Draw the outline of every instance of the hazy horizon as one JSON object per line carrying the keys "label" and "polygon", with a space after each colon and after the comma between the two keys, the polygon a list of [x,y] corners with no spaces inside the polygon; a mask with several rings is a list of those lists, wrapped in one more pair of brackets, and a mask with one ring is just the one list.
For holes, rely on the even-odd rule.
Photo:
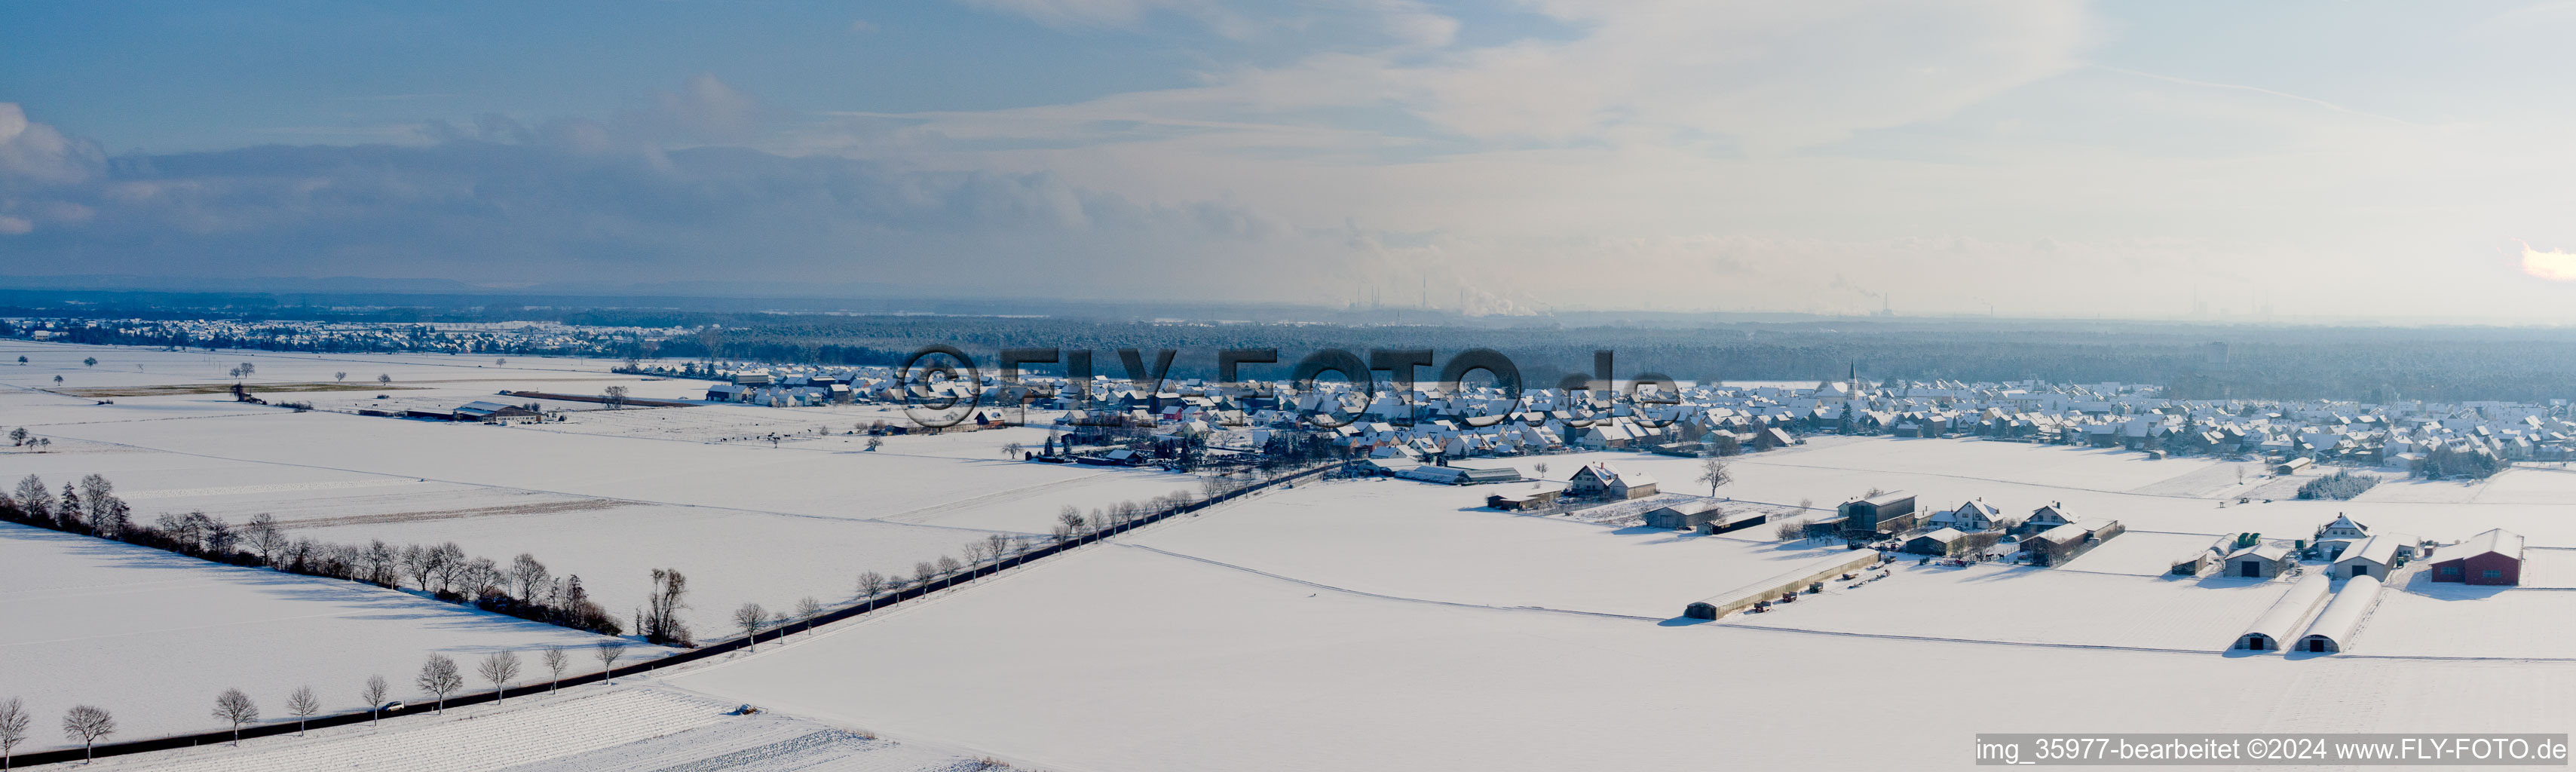
{"label": "hazy horizon", "polygon": [[440,281],[497,293],[678,287],[922,297],[1418,308],[1471,316],[1630,311],[2389,324],[2576,322],[2575,197],[2552,182],[2576,163],[2561,141],[2554,38],[2576,26],[2576,7],[2555,3],[2361,4],[2073,3],[1835,4],[1331,1],[1288,7],[1209,0],[968,0],[858,8],[816,3],[734,6],[304,4],[9,6],[0,25],[0,283],[160,286],[298,280]]}

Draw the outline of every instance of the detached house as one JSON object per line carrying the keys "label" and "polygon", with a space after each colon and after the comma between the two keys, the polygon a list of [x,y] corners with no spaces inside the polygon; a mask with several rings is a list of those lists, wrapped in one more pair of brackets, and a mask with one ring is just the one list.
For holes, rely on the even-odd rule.
{"label": "detached house", "polygon": [[2001,518],[1999,509],[1979,501],[1972,501],[1951,510],[1934,513],[1925,521],[1926,525],[1952,528],[1965,532],[1991,530]]}
{"label": "detached house", "polygon": [[1652,477],[1643,473],[1619,471],[1606,462],[1588,463],[1568,480],[1568,494],[1579,497],[1599,497],[1624,500],[1651,496],[1657,493],[1656,482]]}

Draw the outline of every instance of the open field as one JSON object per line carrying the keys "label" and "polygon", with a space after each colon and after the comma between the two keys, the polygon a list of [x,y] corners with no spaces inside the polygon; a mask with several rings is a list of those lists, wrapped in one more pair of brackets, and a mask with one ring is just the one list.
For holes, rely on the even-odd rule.
{"label": "open field", "polygon": [[134,772],[337,772],[351,768],[350,758],[362,758],[369,772],[651,772],[674,769],[709,772],[795,769],[815,772],[928,772],[952,770],[963,760],[941,751],[885,740],[871,740],[851,731],[775,714],[725,716],[738,705],[631,682],[614,687],[587,686],[498,705],[485,704],[454,710],[449,717],[420,719],[377,727],[358,726],[319,730],[306,737],[263,738],[238,747],[219,746],[98,762],[98,768]]}
{"label": "open field", "polygon": [[[311,685],[331,711],[359,710],[358,689],[369,675],[384,674],[402,700],[419,696],[410,679],[428,653],[444,653],[465,663],[497,649],[536,653],[547,647],[589,647],[603,637],[480,612],[404,593],[335,580],[215,564],[142,547],[0,523],[0,619],[45,621],[0,625],[0,693],[22,697],[37,715],[54,717],[75,703],[98,704],[117,715],[121,739],[215,730],[207,714],[216,693],[236,686],[252,694],[272,717],[283,714],[286,694],[298,685]],[[61,734],[46,730],[21,750],[62,747]],[[641,647],[633,655],[655,656]]]}
{"label": "open field", "polygon": [[[2016,517],[2050,501],[2133,529],[2063,568],[1895,566],[1890,578],[1711,623],[1674,619],[1685,604],[1842,548],[1778,540],[1768,525],[1714,537],[1483,510],[1484,496],[1530,485],[1452,487],[1383,479],[1307,483],[1208,511],[866,618],[604,691],[466,717],[118,763],[174,769],[296,769],[358,750],[397,769],[491,726],[496,750],[438,768],[546,771],[694,769],[915,770],[984,754],[1051,770],[1287,770],[1845,768],[1885,765],[1884,747],[1956,748],[1971,733],[2151,727],[2184,731],[2558,730],[2576,659],[2555,633],[2575,607],[2576,542],[2576,473],[2523,467],[2481,484],[2388,482],[2355,502],[2233,502],[2295,482],[2237,464],[2000,442],[1829,437],[1735,460],[1725,506],[1814,515],[1871,488],[1914,491],[1927,511],[1981,498]],[[845,603],[860,570],[896,574],[991,535],[1045,534],[1058,513],[1202,488],[1189,474],[1006,461],[1003,444],[1043,445],[1042,427],[891,437],[875,452],[851,428],[902,414],[881,406],[603,410],[586,404],[565,423],[502,427],[362,417],[328,410],[385,404],[454,405],[510,388],[577,393],[623,383],[642,398],[689,398],[705,384],[608,375],[606,362],[159,352],[19,344],[37,364],[0,368],[0,415],[56,442],[48,453],[0,448],[0,481],[37,473],[54,489],[93,471],[113,480],[140,520],[197,509],[234,521],[270,512],[296,536],[343,542],[442,543],[503,561],[523,551],[584,582],[613,614],[639,606],[651,568],[678,568],[692,579],[686,619],[703,639],[723,636],[737,604]],[[46,716],[88,693],[126,719],[124,738],[206,729],[212,693],[239,685],[271,709],[308,679],[338,709],[373,671],[404,685],[422,654],[585,643],[595,637],[335,581],[224,567],[119,544],[21,528],[0,535],[0,613],[73,622],[0,633],[0,694],[23,694]],[[2240,530],[2297,539],[2341,511],[2375,528],[2449,540],[2501,525],[2532,537],[2525,589],[2501,591],[2410,583],[2391,593],[2345,657],[2220,654],[2287,584],[2161,576],[2172,559]],[[386,372],[410,390],[314,391],[325,411],[300,414],[187,391],[250,357],[263,384],[324,384]],[[1562,480],[1589,460],[1655,475],[1669,494],[1706,495],[1693,460],[1622,452],[1460,461]],[[1940,701],[1860,743],[1711,743],[1707,726],[1733,737],[1798,737],[1826,718],[1890,698]],[[70,387],[168,391],[105,405],[46,391],[60,373]],[[722,719],[710,711],[748,702],[783,713]],[[2011,688],[1949,688],[1932,684],[1999,677]]]}
{"label": "open field", "polygon": [[[1700,624],[1681,625],[1528,610],[1470,608],[1350,595],[1138,549],[1096,549],[970,589],[940,602],[824,633],[803,644],[673,677],[678,686],[849,725],[989,751],[1051,768],[1141,770],[1636,770],[1881,768],[1894,748],[1926,749],[1907,768],[1966,768],[1967,738],[1977,731],[2105,731],[2105,727],[2155,727],[2163,731],[2393,731],[2469,725],[2504,731],[2555,731],[2576,664],[2293,659],[1893,640]],[[1872,728],[1868,742],[1725,742],[1690,728],[1724,726],[1728,737],[1797,737],[1864,704],[1936,698],[1942,707]],[[1968,677],[1993,670],[2022,675],[2011,688],[1946,688],[1901,677],[1928,670]],[[1891,673],[1883,686],[1863,686],[1832,675],[1876,666]]]}
{"label": "open field", "polygon": [[[1622,529],[1565,520],[1475,509],[1495,486],[1456,487],[1387,479],[1319,483],[1216,511],[1133,539],[1137,545],[1361,592],[1479,605],[1528,606],[1662,618],[1679,616],[1686,604],[1772,575],[1840,547],[1799,547],[1720,536],[1692,536],[1639,527]],[[1741,535],[1767,539],[1768,529],[1756,528]]]}
{"label": "open field", "polygon": [[[206,383],[119,387],[65,388],[47,390],[66,395],[83,398],[229,394],[236,383]],[[245,386],[244,390],[252,394],[386,390],[416,390],[421,387],[341,383],[265,383],[255,386]]]}

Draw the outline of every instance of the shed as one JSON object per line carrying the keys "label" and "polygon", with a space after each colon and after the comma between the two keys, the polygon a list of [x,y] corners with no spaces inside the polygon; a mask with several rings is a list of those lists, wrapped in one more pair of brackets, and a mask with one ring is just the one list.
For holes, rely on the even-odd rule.
{"label": "shed", "polygon": [[1954,528],[1945,527],[1908,539],[1903,550],[1909,553],[1947,557],[1953,556],[1966,534]]}
{"label": "shed", "polygon": [[490,421],[516,417],[535,417],[539,414],[524,407],[480,400],[465,404],[453,411],[455,420],[464,421]]}
{"label": "shed", "polygon": [[2288,592],[2252,623],[2231,648],[2253,651],[2279,650],[2328,600],[2332,584],[2322,574],[2312,574],[2293,584]]}
{"label": "shed", "polygon": [[1878,562],[1880,556],[1876,551],[1860,550],[1823,557],[1777,575],[1687,605],[1683,617],[1712,620],[1751,606],[1758,601],[1769,600],[1786,593],[1793,593],[1816,581]]}
{"label": "shed", "polygon": [[2378,578],[2365,576],[2348,579],[2297,643],[2299,650],[2315,653],[2339,653],[2348,649],[2364,621],[2375,608],[2380,599],[2381,584]]}
{"label": "shed", "polygon": [[1560,496],[1560,490],[1535,490],[1518,493],[1489,495],[1486,502],[1489,508],[1508,511],[1517,511],[1542,508],[1554,504]]}
{"label": "shed", "polygon": [[2288,546],[2276,544],[2258,544],[2241,548],[2227,555],[2222,561],[2221,574],[2227,576],[2249,578],[2270,578],[2278,576],[2287,570],[2293,563],[2292,549]]}
{"label": "shed", "polygon": [[2519,573],[2524,551],[2524,536],[2501,529],[2491,529],[2456,545],[2438,548],[2433,555],[2432,580],[2440,582],[2460,582],[2465,584],[2514,586],[2519,584]]}
{"label": "shed", "polygon": [[1643,518],[1645,527],[1664,529],[1699,529],[1721,515],[1717,501],[1709,499],[1697,499],[1658,508],[1644,513]]}
{"label": "shed", "polygon": [[1716,512],[1710,521],[1701,527],[1702,534],[1720,534],[1750,528],[1767,522],[1769,514],[1759,511],[1741,510],[1733,512]]}

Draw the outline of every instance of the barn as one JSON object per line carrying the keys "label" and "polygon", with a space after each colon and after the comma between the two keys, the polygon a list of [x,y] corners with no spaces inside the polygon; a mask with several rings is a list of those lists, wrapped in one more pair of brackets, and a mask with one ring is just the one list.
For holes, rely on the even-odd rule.
{"label": "barn", "polygon": [[1690,529],[1697,530],[1722,515],[1715,500],[1702,499],[1673,504],[1644,513],[1643,519],[1645,527],[1671,530]]}
{"label": "barn", "polygon": [[1518,511],[1543,508],[1553,505],[1558,500],[1560,491],[1552,489],[1516,493],[1491,495],[1487,497],[1487,507],[1494,509],[1508,511]]}
{"label": "barn", "polygon": [[1909,553],[1945,557],[1951,557],[1963,543],[1962,539],[1966,534],[1954,528],[1943,527],[1908,540],[1904,546],[1904,551]]}
{"label": "barn", "polygon": [[1868,531],[1884,534],[1909,530],[1917,523],[1915,495],[1909,492],[1897,491],[1845,502],[1838,509],[1838,514],[1845,520],[1847,529],[1855,532]]}
{"label": "barn", "polygon": [[2334,577],[2343,578],[2369,576],[2385,579],[2408,558],[2413,556],[2411,537],[2393,534],[2381,534],[2368,537],[2341,551],[2333,566]]}
{"label": "barn", "polygon": [[2285,545],[2273,544],[2257,544],[2236,550],[2224,558],[2221,567],[2221,574],[2225,576],[2247,578],[2271,578],[2279,575],[2295,564],[2291,548]]}
{"label": "barn", "polygon": [[1747,510],[1732,512],[1715,512],[1710,520],[1700,528],[1702,533],[1714,535],[1750,528],[1767,522],[1768,516],[1765,512]]}
{"label": "barn", "polygon": [[2501,529],[2491,529],[2459,544],[2436,549],[2431,569],[2433,582],[2457,582],[2475,585],[2518,586],[2524,548],[2524,536]]}

